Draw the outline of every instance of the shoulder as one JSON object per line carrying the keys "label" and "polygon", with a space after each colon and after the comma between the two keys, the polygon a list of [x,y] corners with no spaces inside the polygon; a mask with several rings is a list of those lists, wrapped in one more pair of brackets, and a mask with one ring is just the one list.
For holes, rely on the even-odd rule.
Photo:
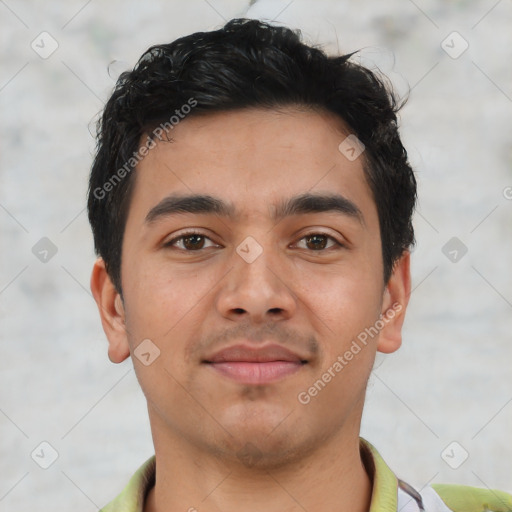
{"label": "shoulder", "polygon": [[424,506],[425,512],[512,512],[512,494],[502,491],[461,485],[447,484],[432,484],[426,488],[420,493]]}
{"label": "shoulder", "polygon": [[360,437],[360,445],[362,461],[369,475],[373,481],[372,498],[370,512],[465,512],[512,512],[512,494],[503,491],[451,484],[432,484],[418,491],[401,479],[390,469],[374,446],[364,439]]}

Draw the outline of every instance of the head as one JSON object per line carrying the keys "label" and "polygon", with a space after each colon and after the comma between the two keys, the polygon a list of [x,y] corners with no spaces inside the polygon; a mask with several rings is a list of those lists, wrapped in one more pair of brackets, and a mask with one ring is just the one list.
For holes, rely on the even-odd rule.
{"label": "head", "polygon": [[[410,291],[409,248],[414,240],[411,220],[416,197],[416,182],[399,136],[396,115],[399,108],[386,81],[350,60],[352,55],[328,56],[320,49],[302,43],[298,32],[252,20],[233,20],[220,30],[194,34],[147,50],[131,72],[122,73],[98,124],[98,146],[90,177],[88,209],[98,256],[90,282],[109,342],[109,358],[117,363],[132,355],[140,383],[147,398],[153,433],[167,431],[196,447],[234,458],[251,439],[262,464],[278,464],[316,447],[322,440],[358,430],[366,384],[376,351],[391,352],[400,347],[402,323]],[[280,379],[256,383],[226,375],[212,360],[219,350],[242,342],[256,348],[276,344],[291,351],[300,361],[301,367]],[[301,397],[327,371],[330,376]],[[137,355],[137,348],[150,354],[144,362]]]}

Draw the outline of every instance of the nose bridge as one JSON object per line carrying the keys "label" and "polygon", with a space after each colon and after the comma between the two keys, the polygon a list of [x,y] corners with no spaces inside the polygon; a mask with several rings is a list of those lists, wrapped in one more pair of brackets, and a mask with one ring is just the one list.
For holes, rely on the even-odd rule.
{"label": "nose bridge", "polygon": [[218,302],[218,307],[222,315],[244,314],[257,318],[262,318],[269,314],[291,315],[295,308],[295,300],[287,282],[280,260],[279,254],[275,253],[276,248],[272,241],[272,236],[266,235],[247,236],[236,248],[232,256],[232,269],[226,277],[226,281],[220,291]]}
{"label": "nose bridge", "polygon": [[264,288],[268,288],[267,293],[272,289],[276,291],[279,286],[275,281],[279,281],[277,267],[277,263],[278,259],[272,243],[271,237],[268,233],[264,235],[256,235],[258,239],[254,236],[249,235],[236,247],[235,254],[233,254],[234,276],[238,283],[238,287],[248,285],[253,289],[257,287],[260,292],[265,292]]}

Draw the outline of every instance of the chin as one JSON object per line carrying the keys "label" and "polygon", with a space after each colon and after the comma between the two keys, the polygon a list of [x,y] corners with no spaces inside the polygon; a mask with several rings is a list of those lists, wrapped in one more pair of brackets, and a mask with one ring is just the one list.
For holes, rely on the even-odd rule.
{"label": "chin", "polygon": [[277,419],[275,414],[270,414],[265,415],[262,411],[259,416],[252,417],[252,422],[246,419],[242,422],[221,422],[230,434],[225,437],[223,442],[219,442],[215,447],[220,450],[217,456],[228,459],[233,462],[237,462],[247,468],[261,470],[273,470],[298,463],[317,448],[323,440],[313,434],[302,421],[302,429],[296,425],[288,411],[282,412]]}
{"label": "chin", "polygon": [[259,438],[252,436],[240,435],[235,442],[230,442],[230,458],[241,465],[246,468],[260,470],[264,471],[277,469],[297,461],[303,457],[304,453],[300,446],[303,443],[296,443],[287,435],[278,439],[262,436]]}

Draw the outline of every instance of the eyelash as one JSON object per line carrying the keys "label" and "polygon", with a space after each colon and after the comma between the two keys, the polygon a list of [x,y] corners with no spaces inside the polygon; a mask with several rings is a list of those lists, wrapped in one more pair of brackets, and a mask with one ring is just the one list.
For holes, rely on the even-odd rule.
{"label": "eyelash", "polygon": [[[307,233],[300,238],[299,241],[311,236],[318,235],[325,237],[333,241],[335,245],[330,247],[318,250],[310,250],[310,252],[326,252],[335,248],[340,249],[346,246],[340,242],[330,235],[326,233],[313,231],[314,232]],[[202,237],[211,241],[209,237],[200,232],[191,230],[193,231],[187,231],[183,233],[169,241],[164,244],[164,247],[171,248],[178,241],[182,240],[187,237],[196,235]],[[201,252],[204,248],[196,250],[190,250],[178,248],[179,251],[192,253],[195,252]]]}

